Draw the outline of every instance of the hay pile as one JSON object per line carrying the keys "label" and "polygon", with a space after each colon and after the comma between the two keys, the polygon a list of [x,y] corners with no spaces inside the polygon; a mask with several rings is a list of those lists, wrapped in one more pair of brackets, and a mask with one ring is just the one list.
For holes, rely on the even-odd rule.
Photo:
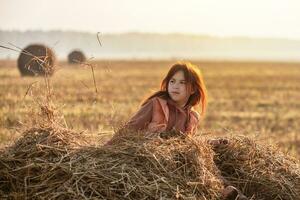
{"label": "hay pile", "polygon": [[[83,135],[66,129],[54,128],[34,128],[25,132],[23,136],[13,145],[4,149],[0,157],[0,197],[12,199],[157,199],[219,199],[224,186],[220,173],[226,176],[231,183],[239,186],[250,196],[255,195],[256,199],[299,199],[299,166],[296,161],[270,153],[268,149],[258,145],[248,138],[232,138],[232,143],[226,147],[215,148],[216,155],[205,140],[188,138],[176,137],[164,139],[148,139],[141,133],[126,133],[118,135],[111,144],[102,146],[90,146],[87,138]],[[272,160],[272,165],[263,164],[268,162]],[[242,160],[239,156],[249,156]],[[254,152],[248,149],[255,147]],[[254,169],[260,165],[260,169]]]}
{"label": "hay pile", "polygon": [[83,199],[87,198],[110,199],[177,199],[206,199],[217,199],[222,189],[222,184],[218,177],[218,173],[213,163],[213,154],[210,148],[200,143],[195,143],[191,140],[173,139],[164,141],[158,140],[150,140],[138,134],[124,136],[113,144],[100,147],[88,147],[81,144],[79,150],[76,141],[81,141],[85,137],[65,130],[33,129],[26,132],[22,138],[6,150],[5,154],[0,156],[0,194],[7,198],[18,199],[32,198],[43,199]]}
{"label": "hay pile", "polygon": [[0,159],[0,196],[12,199],[30,199],[38,197],[42,197],[45,193],[49,192],[63,184],[69,173],[69,169],[64,169],[62,164],[70,162],[70,157],[68,156],[71,152],[72,149],[80,148],[85,142],[85,138],[79,134],[65,129],[45,128],[33,128],[24,132],[22,137],[11,146],[5,149],[4,153],[1,154]]}
{"label": "hay pile", "polygon": [[268,145],[260,146],[257,142],[246,137],[234,137],[228,138],[230,142],[228,145],[221,145],[214,148],[215,154],[215,163],[222,173],[222,176],[226,178],[231,184],[242,190],[245,195],[249,197],[253,196],[257,199],[300,199],[300,162],[282,153],[275,147]]}
{"label": "hay pile", "polygon": [[79,50],[73,50],[73,51],[69,53],[68,58],[68,62],[71,64],[73,64],[85,62],[86,58],[83,52]]}
{"label": "hay pile", "polygon": [[19,56],[17,61],[18,67],[19,70],[22,76],[34,76],[38,75],[43,76],[45,75],[50,76],[54,73],[54,69],[55,57],[54,52],[48,47],[41,44],[32,44],[23,49]]}

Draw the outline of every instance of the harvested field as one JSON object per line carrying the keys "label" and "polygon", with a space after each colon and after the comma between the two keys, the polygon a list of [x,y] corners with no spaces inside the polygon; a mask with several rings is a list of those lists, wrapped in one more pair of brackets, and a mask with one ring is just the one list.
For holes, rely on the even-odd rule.
{"label": "harvested field", "polygon": [[[279,145],[282,151],[287,152],[300,159],[300,106],[299,102],[300,96],[300,64],[296,63],[223,62],[203,62],[194,62],[202,68],[208,91],[208,107],[206,115],[199,125],[199,135],[234,135],[239,134],[254,135],[261,140]],[[64,116],[68,127],[77,130],[87,130],[95,134],[105,133],[107,139],[111,136],[111,132],[130,117],[138,108],[140,101],[152,91],[159,87],[159,82],[173,61],[96,61],[94,69],[98,92],[96,94],[90,67],[82,66],[68,67],[67,63],[61,62],[57,64],[57,73],[51,79],[53,98],[60,111]],[[20,78],[15,61],[3,60],[0,63],[0,124],[0,140],[2,145],[16,137],[18,129],[24,123],[32,118],[30,112],[36,103],[34,101],[38,95],[46,93],[43,77]]]}

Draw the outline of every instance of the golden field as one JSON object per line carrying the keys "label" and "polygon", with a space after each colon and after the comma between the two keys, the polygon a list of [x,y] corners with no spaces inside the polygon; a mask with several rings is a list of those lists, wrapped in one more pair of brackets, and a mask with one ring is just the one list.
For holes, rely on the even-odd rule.
{"label": "golden field", "polygon": [[[300,108],[300,63],[243,62],[195,61],[202,71],[209,95],[207,111],[199,126],[199,134],[206,135],[251,135],[268,142],[278,144],[281,150],[300,159]],[[50,80],[52,99],[58,110],[63,116],[67,127],[79,131],[86,131],[92,134],[105,135],[109,138],[115,129],[127,120],[138,108],[141,101],[148,95],[159,88],[160,81],[164,76],[174,61],[107,61],[95,61],[89,62],[94,66],[96,86],[90,66],[73,66],[63,62],[57,62],[57,71]],[[17,137],[23,128],[30,125],[36,116],[33,115],[35,109],[39,108],[38,104],[47,92],[44,77],[21,77],[16,66],[16,61],[8,60],[0,60],[0,144],[5,144]]]}

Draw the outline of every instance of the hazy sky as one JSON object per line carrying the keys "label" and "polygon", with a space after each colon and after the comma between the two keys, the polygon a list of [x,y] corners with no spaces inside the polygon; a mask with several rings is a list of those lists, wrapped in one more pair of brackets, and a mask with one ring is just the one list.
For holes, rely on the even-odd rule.
{"label": "hazy sky", "polygon": [[112,33],[127,32],[153,32],[168,33],[172,32],[181,33],[208,34],[222,36],[234,36],[238,35],[243,36],[271,37],[295,38],[300,39],[300,0],[183,0],[92,0],[0,0],[0,29],[5,30],[72,30],[92,32]]}

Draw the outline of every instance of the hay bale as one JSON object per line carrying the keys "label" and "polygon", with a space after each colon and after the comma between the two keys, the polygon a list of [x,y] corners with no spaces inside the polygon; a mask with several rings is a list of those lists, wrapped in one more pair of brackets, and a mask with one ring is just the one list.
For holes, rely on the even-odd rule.
{"label": "hay bale", "polygon": [[40,44],[32,44],[23,49],[18,58],[17,62],[18,64],[18,68],[22,76],[31,76],[40,75],[44,76],[45,75],[50,76],[54,73],[54,69],[55,57],[54,53],[50,48]]}
{"label": "hay bale", "polygon": [[[3,197],[13,199],[92,199],[161,199],[218,199],[223,187],[213,163],[213,152],[206,146],[187,139],[172,139],[164,141],[147,139],[142,135],[135,134],[128,135],[112,145],[88,147],[77,149],[71,146],[75,140],[64,142],[71,134],[67,131],[56,131],[37,129],[28,134],[6,151],[5,155],[0,155],[0,193]],[[47,139],[47,134],[51,139]]]}
{"label": "hay bale", "polygon": [[83,52],[79,50],[73,50],[73,51],[69,53],[68,58],[68,62],[71,64],[76,64],[84,62],[86,59],[86,58]]}
{"label": "hay bale", "polygon": [[215,158],[215,162],[224,177],[233,185],[242,190],[245,195],[249,197],[253,196],[257,199],[263,199],[267,200],[271,199],[290,200],[300,200],[300,162],[282,153],[276,148],[270,145],[265,144],[261,145],[255,140],[245,137],[232,137],[227,139],[231,142],[227,145],[221,145],[214,148],[216,154]]}

